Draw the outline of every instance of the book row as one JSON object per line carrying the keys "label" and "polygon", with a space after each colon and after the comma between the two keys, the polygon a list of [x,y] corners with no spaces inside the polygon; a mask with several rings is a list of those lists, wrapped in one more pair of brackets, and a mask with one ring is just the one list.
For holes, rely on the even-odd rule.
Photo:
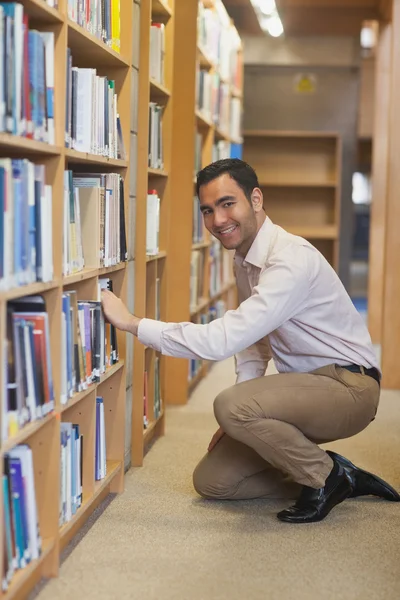
{"label": "book row", "polygon": [[158,23],[152,22],[150,29],[150,57],[149,72],[150,78],[163,85],[164,85],[164,75],[165,53],[165,25],[162,23]]}
{"label": "book row", "polygon": [[[27,424],[43,418],[53,411],[56,401],[53,379],[53,353],[55,349],[51,342],[51,323],[43,296],[28,296],[7,303],[6,337],[3,342],[3,350],[5,359],[2,398],[2,441],[12,438]],[[119,359],[116,332],[114,327],[105,322],[100,300],[78,300],[76,291],[67,291],[62,296],[62,317],[61,338],[58,342],[61,347],[61,404],[66,404],[73,394],[88,388],[92,384],[99,381],[106,368],[116,363]],[[99,297],[101,288],[112,289],[112,282],[107,277],[99,281]]]}
{"label": "book row", "polygon": [[[6,592],[13,579],[14,574],[41,556],[42,550],[42,539],[39,520],[39,514],[36,495],[34,455],[28,444],[22,444],[16,446],[4,455],[2,482],[3,504],[2,541],[4,552],[4,562],[2,566],[2,591]],[[59,492],[59,527],[70,521],[82,505],[83,497],[83,474],[84,470],[83,451],[84,439],[79,424],[60,422],[60,469]],[[96,397],[95,437],[95,481],[103,479],[107,476],[104,402],[102,397]]]}
{"label": "book row", "polygon": [[16,159],[2,158],[0,162],[0,292],[16,287],[36,282],[48,282],[53,279],[52,204],[52,187],[45,184],[45,167],[25,159]]}
{"label": "book row", "polygon": [[84,268],[93,268],[110,267],[127,260],[127,246],[125,213],[124,182],[122,177],[116,173],[75,173],[69,170],[64,172],[64,219],[63,252],[63,275],[70,275],[80,271]]}
{"label": "book row", "polygon": [[214,8],[205,8],[203,4],[200,0],[198,12],[197,37],[199,44],[218,71],[223,80],[237,88],[241,87],[242,56],[241,49],[241,42],[238,34],[234,26],[232,26],[229,16],[221,0],[215,0],[214,4]]}
{"label": "book row", "polygon": [[148,167],[155,169],[163,169],[164,165],[163,146],[163,138],[162,123],[163,107],[155,102],[150,102],[149,107],[149,127],[148,150]]}
{"label": "book row", "polygon": [[69,18],[76,23],[117,52],[120,53],[120,0],[68,0],[67,5],[67,13]]}
{"label": "book row", "polygon": [[68,47],[67,52],[66,99],[65,132],[65,146],[74,150],[99,155],[110,158],[126,160],[121,124],[118,112],[118,97],[115,86],[115,81],[103,76],[97,75],[97,70],[93,68],[80,68],[73,66],[72,51]]}
{"label": "book row", "polygon": [[55,144],[54,110],[54,33],[40,31],[30,28],[29,17],[25,11],[23,5],[18,3],[0,3],[0,130],[13,134],[52,144]]}
{"label": "book row", "polygon": [[98,284],[98,296],[96,300],[78,300],[76,291],[64,292],[62,300],[62,316],[61,339],[62,355],[61,404],[66,404],[73,395],[87,389],[92,384],[100,381],[101,376],[108,368],[119,361],[117,338],[115,327],[105,321],[101,305],[101,289],[113,290],[112,280],[108,278],[100,278]]}
{"label": "book row", "polygon": [[214,125],[227,135],[237,140],[241,138],[242,104],[239,98],[231,96],[230,86],[221,80],[219,75],[203,69],[198,69],[196,83],[196,106],[207,119],[212,121]]}

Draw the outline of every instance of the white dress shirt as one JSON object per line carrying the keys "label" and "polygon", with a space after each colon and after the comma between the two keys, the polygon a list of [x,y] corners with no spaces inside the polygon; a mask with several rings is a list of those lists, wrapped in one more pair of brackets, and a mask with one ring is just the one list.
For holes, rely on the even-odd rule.
{"label": "white dress shirt", "polygon": [[303,238],[290,234],[266,218],[244,260],[235,254],[235,273],[240,304],[237,309],[227,311],[223,317],[204,325],[187,322],[167,323],[144,318],[139,322],[138,337],[141,342],[166,355],[187,358],[199,358],[216,361],[235,355],[237,383],[264,375],[271,356],[279,372],[306,372],[334,363],[341,365],[353,364],[379,368],[367,328],[334,270],[319,252]]}

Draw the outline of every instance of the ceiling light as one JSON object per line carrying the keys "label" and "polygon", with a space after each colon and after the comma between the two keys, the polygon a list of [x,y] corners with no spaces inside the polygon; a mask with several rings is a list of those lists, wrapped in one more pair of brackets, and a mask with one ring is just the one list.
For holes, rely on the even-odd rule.
{"label": "ceiling light", "polygon": [[260,25],[263,30],[267,32],[273,37],[278,37],[282,35],[284,30],[282,23],[278,15],[276,14],[272,16],[261,20],[260,21]]}
{"label": "ceiling light", "polygon": [[275,0],[256,0],[256,2],[257,6],[262,14],[267,16],[272,15],[275,11],[276,13],[276,7]]}

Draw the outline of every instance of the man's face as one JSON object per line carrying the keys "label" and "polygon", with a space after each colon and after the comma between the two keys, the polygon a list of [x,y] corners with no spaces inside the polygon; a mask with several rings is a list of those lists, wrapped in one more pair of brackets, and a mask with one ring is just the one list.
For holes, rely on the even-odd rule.
{"label": "man's face", "polygon": [[224,174],[208,183],[201,186],[199,194],[200,198],[200,206],[204,219],[205,226],[211,234],[219,240],[226,249],[230,250],[234,249],[243,254],[247,253],[257,233],[257,222],[255,210],[236,181],[227,174]]}

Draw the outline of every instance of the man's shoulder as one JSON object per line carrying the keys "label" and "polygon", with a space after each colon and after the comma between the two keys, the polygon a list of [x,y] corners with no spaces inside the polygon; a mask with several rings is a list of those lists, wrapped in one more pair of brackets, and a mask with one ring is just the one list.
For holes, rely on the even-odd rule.
{"label": "man's shoulder", "polygon": [[266,264],[267,268],[283,261],[305,266],[311,262],[319,262],[320,252],[309,242],[305,239],[299,236],[292,234],[279,226],[276,226],[274,239]]}

